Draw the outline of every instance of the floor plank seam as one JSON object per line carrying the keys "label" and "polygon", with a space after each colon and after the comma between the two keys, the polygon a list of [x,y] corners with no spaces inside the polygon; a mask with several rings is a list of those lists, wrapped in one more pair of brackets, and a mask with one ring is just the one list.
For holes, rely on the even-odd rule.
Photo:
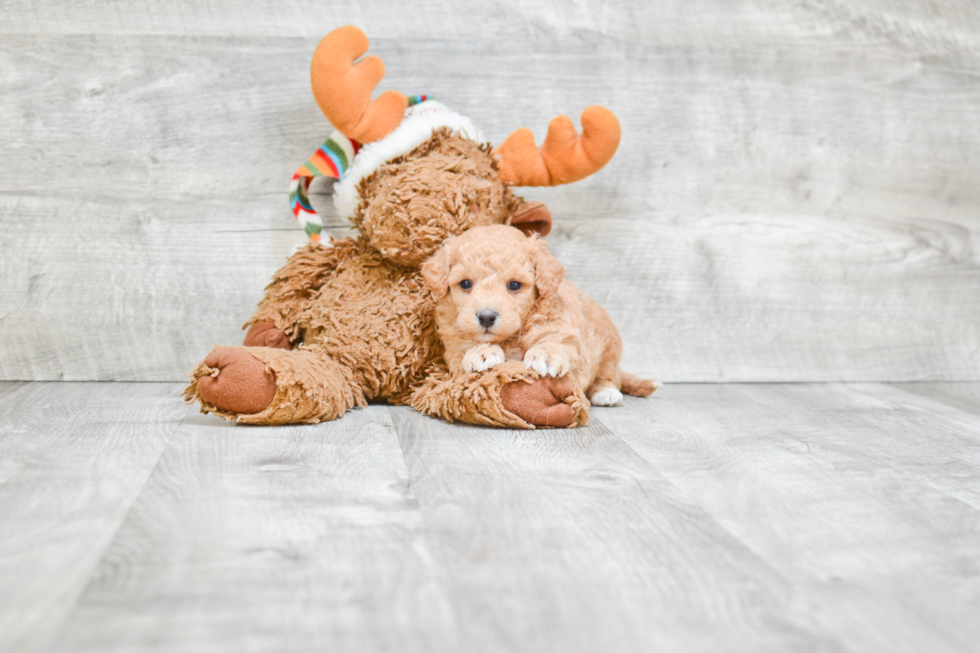
{"label": "floor plank seam", "polygon": [[[408,478],[406,489],[415,499],[420,524],[421,536],[432,556],[433,562],[437,567],[440,581],[450,601],[448,607],[452,616],[452,623],[457,645],[465,640],[460,629],[460,616],[456,606],[462,604],[459,596],[451,581],[452,571],[445,563],[446,556],[432,534],[429,522],[426,517],[426,511],[422,509],[422,499],[415,491],[415,479],[412,474],[402,437],[391,413],[392,406],[386,406],[389,422],[394,433],[402,456]],[[425,474],[431,477],[432,473],[426,465],[424,461],[420,459]],[[412,409],[412,413],[422,414]]]}
{"label": "floor plank seam", "polygon": [[79,605],[92,583],[96,574],[116,540],[131,511],[137,502],[150,479],[156,471],[176,435],[180,430],[188,417],[196,406],[188,405],[187,410],[174,429],[167,441],[166,445],[161,448],[161,452],[157,460],[147,474],[140,486],[139,490],[132,495],[132,499],[120,518],[115,530],[112,535],[107,541],[102,553],[93,565],[83,588],[75,598],[71,610],[67,612],[65,619],[58,627],[57,635],[51,638],[52,643],[47,650],[52,650],[60,639],[72,617],[75,613]]}

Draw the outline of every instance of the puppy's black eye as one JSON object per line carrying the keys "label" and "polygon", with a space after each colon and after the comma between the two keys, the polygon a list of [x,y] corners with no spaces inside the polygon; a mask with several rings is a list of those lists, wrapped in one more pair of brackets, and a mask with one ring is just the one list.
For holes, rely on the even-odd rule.
{"label": "puppy's black eye", "polygon": [[510,281],[508,285],[509,290],[514,291],[519,291],[522,286],[521,282],[515,281]]}
{"label": "puppy's black eye", "polygon": [[470,280],[466,279],[462,281],[459,284],[462,289],[467,290],[472,288],[472,283]]}

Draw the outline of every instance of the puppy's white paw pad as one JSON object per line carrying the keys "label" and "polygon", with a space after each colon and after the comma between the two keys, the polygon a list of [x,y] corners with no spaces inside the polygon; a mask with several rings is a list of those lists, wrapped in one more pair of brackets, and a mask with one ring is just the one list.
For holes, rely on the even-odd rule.
{"label": "puppy's white paw pad", "polygon": [[567,356],[562,355],[545,351],[537,352],[532,349],[528,351],[524,358],[524,362],[526,366],[534,370],[543,376],[558,378],[567,374],[570,368],[570,361]]}
{"label": "puppy's white paw pad", "polygon": [[589,402],[595,406],[617,406],[622,404],[623,398],[622,393],[614,388],[602,388],[593,394]]}
{"label": "puppy's white paw pad", "polygon": [[463,360],[463,367],[466,372],[480,372],[485,371],[505,361],[505,355],[503,351],[499,346],[494,345],[492,346],[481,346],[472,348],[465,353]]}
{"label": "puppy's white paw pad", "polygon": [[546,376],[551,375],[553,372],[552,368],[549,365],[547,359],[542,358],[540,359],[536,359],[531,361],[529,366],[540,374]]}

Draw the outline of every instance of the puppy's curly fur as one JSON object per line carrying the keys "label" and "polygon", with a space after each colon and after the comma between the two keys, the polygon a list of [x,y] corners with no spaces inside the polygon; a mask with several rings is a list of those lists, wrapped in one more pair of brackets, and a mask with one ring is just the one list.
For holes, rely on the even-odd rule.
{"label": "puppy's curly fur", "polygon": [[593,405],[616,405],[622,401],[621,391],[636,396],[648,396],[660,385],[620,371],[622,344],[618,331],[606,311],[564,278],[564,267],[549,253],[546,242],[505,225],[477,226],[446,242],[422,267],[423,276],[437,302],[436,321],[444,345],[446,362],[451,371],[480,372],[510,360],[520,360],[543,376],[560,377],[568,376],[584,390]]}

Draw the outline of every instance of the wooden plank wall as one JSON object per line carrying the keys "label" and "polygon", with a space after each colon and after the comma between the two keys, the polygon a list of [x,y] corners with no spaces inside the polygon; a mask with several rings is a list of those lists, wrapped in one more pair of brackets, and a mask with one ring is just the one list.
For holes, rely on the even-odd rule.
{"label": "wooden plank wall", "polygon": [[[289,176],[331,130],[310,97],[307,68],[319,37],[343,23],[362,26],[389,70],[380,88],[431,93],[474,119],[495,143],[523,124],[542,137],[549,118],[601,102],[618,113],[625,133],[619,152],[608,168],[582,183],[557,189],[527,189],[526,197],[546,200],[557,219],[552,241],[571,278],[609,309],[625,337],[626,368],[669,381],[980,381],[980,8],[974,0],[698,0],[458,3],[340,2],[335,0],[75,3],[27,0],[0,5],[0,380],[180,380],[214,343],[233,344],[271,274],[300,239],[286,201]],[[347,234],[322,192],[315,200],[337,236]]]}

